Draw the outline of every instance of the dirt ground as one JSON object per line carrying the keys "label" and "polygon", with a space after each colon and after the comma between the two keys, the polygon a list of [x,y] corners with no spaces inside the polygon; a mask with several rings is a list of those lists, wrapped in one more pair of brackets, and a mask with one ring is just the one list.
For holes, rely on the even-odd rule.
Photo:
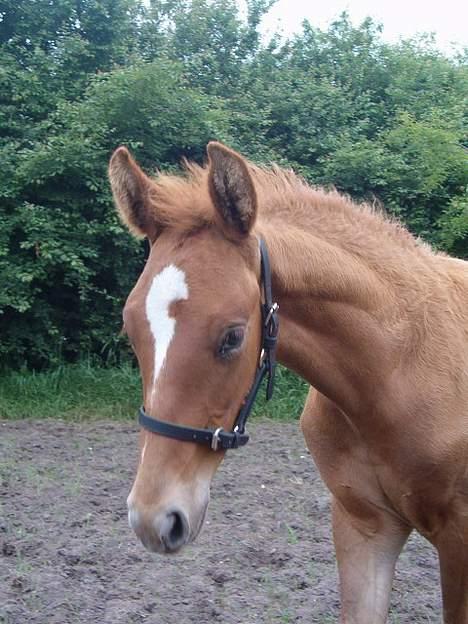
{"label": "dirt ground", "polygon": [[[316,623],[325,624],[337,621],[339,603],[328,497],[296,425],[267,422],[251,424],[252,440],[244,449],[229,453],[213,485],[208,520],[197,542],[178,555],[167,557],[147,553],[128,527],[125,502],[133,477],[137,456],[137,426],[111,423],[72,425],[55,421],[0,422],[0,623],[5,624],[144,623],[158,624],[221,623],[231,624]],[[398,563],[389,623],[434,623],[442,621],[437,563],[433,549],[420,538],[412,537]]]}

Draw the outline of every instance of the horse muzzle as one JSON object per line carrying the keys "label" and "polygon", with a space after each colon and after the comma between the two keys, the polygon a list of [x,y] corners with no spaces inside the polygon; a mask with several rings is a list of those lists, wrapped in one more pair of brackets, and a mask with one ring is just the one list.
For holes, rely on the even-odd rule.
{"label": "horse muzzle", "polygon": [[129,503],[128,516],[129,525],[148,551],[164,554],[171,554],[180,551],[182,547],[191,542],[198,536],[205,518],[208,502],[207,500],[198,513],[192,514],[191,518],[185,510],[178,506],[172,506],[155,513],[143,512]]}

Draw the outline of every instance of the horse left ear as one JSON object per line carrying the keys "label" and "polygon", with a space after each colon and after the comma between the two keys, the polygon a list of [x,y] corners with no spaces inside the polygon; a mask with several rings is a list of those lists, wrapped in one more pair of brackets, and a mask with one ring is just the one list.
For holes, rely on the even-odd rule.
{"label": "horse left ear", "polygon": [[209,158],[209,174],[208,178],[210,194],[218,215],[221,219],[221,226],[227,236],[237,238],[247,236],[251,231],[255,222],[257,211],[257,198],[253,181],[246,162],[238,153],[217,142],[210,142],[207,147],[207,151]]}

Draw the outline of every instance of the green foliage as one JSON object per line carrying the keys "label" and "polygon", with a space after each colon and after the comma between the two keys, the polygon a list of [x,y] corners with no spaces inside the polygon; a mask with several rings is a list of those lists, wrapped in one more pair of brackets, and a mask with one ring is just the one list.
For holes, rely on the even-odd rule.
{"label": "green foliage", "polygon": [[467,255],[466,242],[468,239],[468,186],[463,196],[456,196],[452,198],[448,206],[444,211],[439,220],[439,239],[441,247],[460,256]]}
{"label": "green foliage", "polygon": [[366,199],[376,197],[391,211],[402,219],[413,232],[434,244],[439,242],[438,220],[453,198],[462,194],[468,179],[465,150],[459,145],[456,131],[446,128],[436,120],[416,120],[411,113],[405,112],[394,116],[393,125],[376,136],[374,140],[362,139],[352,142],[347,140],[330,155],[322,160],[323,179],[332,180],[340,188],[359,198]]}
{"label": "green foliage", "polygon": [[145,16],[142,27],[142,50],[144,57],[152,59],[161,56],[160,50],[183,63],[190,83],[202,89],[208,93],[226,96],[236,93],[245,63],[254,56],[260,45],[259,25],[263,16],[277,0],[246,0],[247,14],[245,24],[239,15],[239,4],[234,0],[152,0]]}
{"label": "green foliage", "polygon": [[278,49],[258,54],[248,77],[250,81],[244,90],[257,105],[254,116],[263,118],[264,142],[271,146],[284,162],[288,162],[314,182],[334,185],[359,199],[377,199],[405,220],[414,232],[436,242],[435,229],[438,218],[453,196],[462,193],[467,181],[466,159],[462,146],[466,140],[467,68],[462,61],[447,59],[424,40],[389,47],[380,40],[378,28],[369,19],[355,29],[344,14],[326,33],[305,24],[303,33]]}
{"label": "green foliage", "polygon": [[368,19],[355,28],[344,14],[325,32],[305,23],[302,32],[286,42],[275,38],[263,45],[258,26],[274,0],[248,0],[246,17],[240,17],[235,0],[68,0],[3,1],[0,11],[0,352],[3,367],[46,367],[96,354],[108,363],[127,357],[126,345],[119,337],[122,303],[142,268],[145,247],[130,238],[116,219],[107,183],[106,168],[111,151],[121,143],[128,145],[147,170],[176,168],[182,156],[202,160],[208,139],[222,139],[260,163],[273,160],[293,167],[314,183],[331,184],[359,199],[377,200],[403,219],[414,232],[451,253],[468,258],[466,131],[468,80],[466,56],[448,58],[438,52],[428,38],[388,46],[380,38],[380,28]]}
{"label": "green foliage", "polygon": [[108,158],[116,145],[126,143],[149,168],[174,165],[185,154],[199,157],[206,142],[219,133],[222,126],[212,99],[188,88],[179,65],[171,61],[159,61],[115,70],[93,79],[80,102],[61,102],[36,131],[39,138],[31,146],[14,153],[4,150],[4,156],[16,159],[16,168],[6,161],[12,175],[0,191],[5,206],[0,243],[0,273],[2,277],[0,308],[6,336],[0,345],[0,351],[15,367],[27,362],[34,366],[55,364],[94,352],[108,353],[119,346],[120,317],[123,302],[142,268],[143,250],[126,232],[117,219],[108,188],[106,171]]}

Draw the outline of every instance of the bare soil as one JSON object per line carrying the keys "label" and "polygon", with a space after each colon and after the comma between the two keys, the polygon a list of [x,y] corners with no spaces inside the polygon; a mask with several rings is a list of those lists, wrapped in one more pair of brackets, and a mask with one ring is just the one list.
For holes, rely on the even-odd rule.
{"label": "bare soil", "polygon": [[[208,520],[198,541],[176,556],[168,557],[147,553],[127,526],[125,501],[132,482],[137,458],[136,426],[109,422],[79,425],[53,421],[0,422],[0,621],[4,624],[144,623],[158,624],[221,623],[231,624],[316,623],[325,624],[337,621],[339,602],[328,496],[295,423],[258,422],[251,425],[252,441],[243,449],[229,453],[213,484]],[[431,547],[418,536],[413,536],[399,560],[389,623],[434,623],[442,621],[437,560]]]}

